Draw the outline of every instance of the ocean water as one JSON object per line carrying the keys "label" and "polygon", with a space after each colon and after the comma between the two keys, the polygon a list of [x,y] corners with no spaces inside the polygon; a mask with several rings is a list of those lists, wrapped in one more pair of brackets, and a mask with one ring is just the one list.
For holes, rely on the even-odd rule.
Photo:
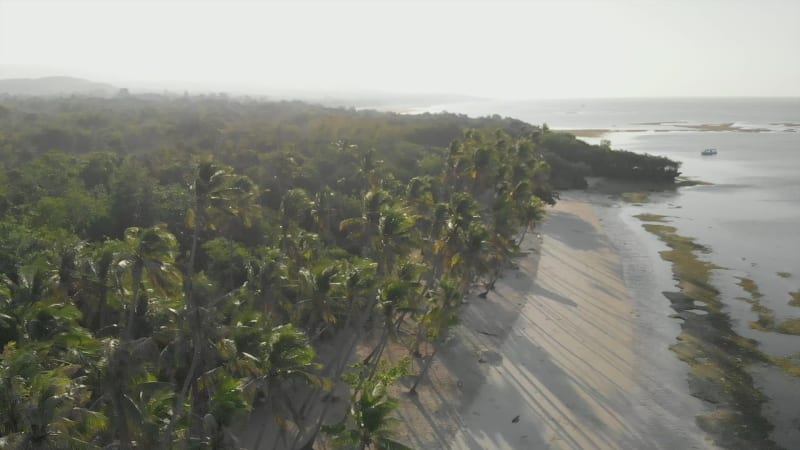
{"label": "ocean water", "polygon": [[[514,117],[535,124],[547,123],[551,129],[603,129],[611,131],[601,137],[583,139],[596,144],[601,139],[610,139],[612,148],[665,156],[682,162],[682,175],[713,184],[681,188],[676,192],[651,194],[647,204],[633,205],[605,197],[595,197],[601,217],[626,262],[625,277],[642,319],[640,353],[647,364],[645,374],[672,384],[686,376],[668,350],[679,330],[679,323],[669,318],[669,303],[659,292],[674,289],[670,265],[661,260],[657,253],[667,247],[643,229],[635,214],[648,213],[666,215],[679,234],[690,237],[711,250],[702,257],[722,268],[713,272],[713,280],[738,335],[757,340],[761,351],[779,358],[800,353],[800,336],[760,331],[749,327],[758,317],[741,298],[749,296],[739,285],[741,277],[753,280],[762,294],[761,304],[774,311],[776,322],[800,318],[800,307],[789,306],[790,293],[800,291],[800,98],[774,99],[703,99],[549,100],[534,102],[477,102],[434,106],[425,110],[457,112],[475,116],[495,114]],[[800,381],[773,367],[752,367],[750,371],[758,387],[768,398],[763,414],[776,426],[772,438],[785,448],[800,448]],[[695,126],[729,124],[725,131],[699,131]],[[675,406],[699,414],[703,406],[683,403]],[[717,148],[716,156],[700,156],[704,148]],[[668,402],[672,392],[652,393]]]}
{"label": "ocean water", "polygon": [[[669,128],[666,122],[690,124],[719,123],[734,123],[752,128],[765,128],[777,130],[800,127],[800,98],[707,98],[637,99],[578,99],[522,101],[480,101],[433,105],[411,112],[435,112],[446,111],[476,116],[497,114],[517,118],[533,124],[548,124],[550,128],[577,129],[589,128],[644,129]],[[794,127],[782,125],[787,122],[794,123]],[[660,127],[654,123],[666,123]]]}

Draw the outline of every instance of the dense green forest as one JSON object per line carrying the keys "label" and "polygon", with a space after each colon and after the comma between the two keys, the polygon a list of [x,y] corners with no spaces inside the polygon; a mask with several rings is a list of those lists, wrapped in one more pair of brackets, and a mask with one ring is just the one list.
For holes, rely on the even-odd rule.
{"label": "dense green forest", "polygon": [[[403,378],[414,392],[436,354],[421,355],[422,344],[442,340],[456,320],[461,300],[470,288],[489,289],[516,251],[523,235],[557,199],[551,179],[566,187],[580,185],[584,175],[673,180],[678,166],[671,161],[592,146],[539,126],[497,116],[478,119],[452,114],[416,116],[319,107],[295,102],[275,103],[220,97],[118,96],[114,98],[0,98],[0,448],[237,448],[251,412],[261,410],[265,421],[257,443],[272,448],[300,448],[323,436],[342,448],[405,448],[391,434],[391,414],[396,405],[386,387]],[[383,363],[383,353],[390,339],[404,341],[419,370]],[[334,405],[326,395],[336,383],[350,385],[347,403]],[[328,423],[329,409],[343,409],[339,423]],[[370,344],[365,358],[356,357],[356,349]]]}

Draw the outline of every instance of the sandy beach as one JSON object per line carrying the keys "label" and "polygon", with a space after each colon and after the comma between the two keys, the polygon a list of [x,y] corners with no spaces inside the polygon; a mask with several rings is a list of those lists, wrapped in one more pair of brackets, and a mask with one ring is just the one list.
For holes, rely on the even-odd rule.
{"label": "sandy beach", "polygon": [[415,448],[492,449],[635,449],[714,448],[695,424],[692,415],[681,417],[679,411],[665,411],[653,394],[658,380],[642,375],[635,345],[638,315],[623,280],[621,261],[590,203],[574,198],[564,198],[550,211],[546,222],[521,245],[525,255],[517,260],[518,268],[507,273],[487,299],[470,297],[462,313],[462,322],[440,352],[441,358],[433,365],[430,381],[423,384],[417,398],[399,394],[402,399],[398,436]]}

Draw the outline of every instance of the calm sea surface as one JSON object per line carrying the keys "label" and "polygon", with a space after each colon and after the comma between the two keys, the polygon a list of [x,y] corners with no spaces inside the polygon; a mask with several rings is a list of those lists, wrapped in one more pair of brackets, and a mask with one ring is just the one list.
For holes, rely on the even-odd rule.
{"label": "calm sea surface", "polygon": [[[800,308],[789,305],[790,293],[800,290],[800,98],[788,99],[712,99],[550,100],[535,102],[479,102],[435,106],[425,111],[448,111],[477,116],[495,114],[514,117],[535,124],[547,123],[552,129],[605,129],[613,130],[601,138],[610,140],[613,148],[666,156],[682,162],[682,175],[714,184],[680,189],[677,193],[651,195],[650,203],[638,207],[602,197],[600,214],[626,261],[626,279],[647,327],[664,315],[662,325],[643,331],[641,355],[659,355],[653,366],[675,367],[659,361],[672,356],[662,350],[673,343],[679,327],[668,322],[668,302],[658,293],[674,289],[669,265],[659,259],[657,252],[666,248],[641,227],[641,222],[632,216],[643,213],[666,215],[681,235],[691,237],[712,251],[702,257],[723,268],[714,271],[713,283],[718,288],[738,334],[758,341],[763,352],[775,356],[800,355],[800,336],[758,331],[748,325],[757,319],[749,304],[737,298],[749,296],[738,284],[741,278],[753,279],[764,296],[761,303],[775,312],[776,322],[800,317]],[[776,427],[773,438],[786,448],[800,448],[800,381],[773,367],[753,367],[751,371],[759,388],[770,398],[764,412]],[[737,131],[698,131],[691,126],[730,124]],[[704,148],[717,148],[717,156],[700,156]],[[584,139],[593,143],[599,143],[600,137]]]}

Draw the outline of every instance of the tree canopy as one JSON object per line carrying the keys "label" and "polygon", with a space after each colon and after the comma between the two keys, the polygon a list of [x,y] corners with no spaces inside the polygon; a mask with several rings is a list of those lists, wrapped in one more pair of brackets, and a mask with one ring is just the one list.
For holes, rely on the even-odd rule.
{"label": "tree canopy", "polygon": [[[113,98],[1,98],[0,104],[0,448],[239,448],[244,425],[253,410],[267,411],[258,443],[269,442],[280,448],[298,448],[328,432],[333,442],[361,448],[401,448],[391,433],[391,414],[396,405],[385,388],[403,376],[423,381],[433,353],[419,374],[385,366],[383,354],[389,341],[405,342],[412,357],[420,357],[421,343],[441,341],[455,322],[460,298],[477,282],[491,289],[498,270],[514,255],[523,232],[536,223],[557,197],[549,180],[560,163],[586,157],[584,144],[516,120],[493,117],[474,119],[452,114],[418,116],[327,108],[294,102],[273,103],[223,97],[124,96]],[[657,173],[665,161],[606,155],[586,159],[591,170],[611,176],[629,176],[634,163],[640,172]],[[350,379],[351,400],[341,425],[323,428],[318,406],[332,385]],[[354,366],[356,349],[372,342],[369,357]],[[328,342],[339,342],[336,353],[317,353]]]}

